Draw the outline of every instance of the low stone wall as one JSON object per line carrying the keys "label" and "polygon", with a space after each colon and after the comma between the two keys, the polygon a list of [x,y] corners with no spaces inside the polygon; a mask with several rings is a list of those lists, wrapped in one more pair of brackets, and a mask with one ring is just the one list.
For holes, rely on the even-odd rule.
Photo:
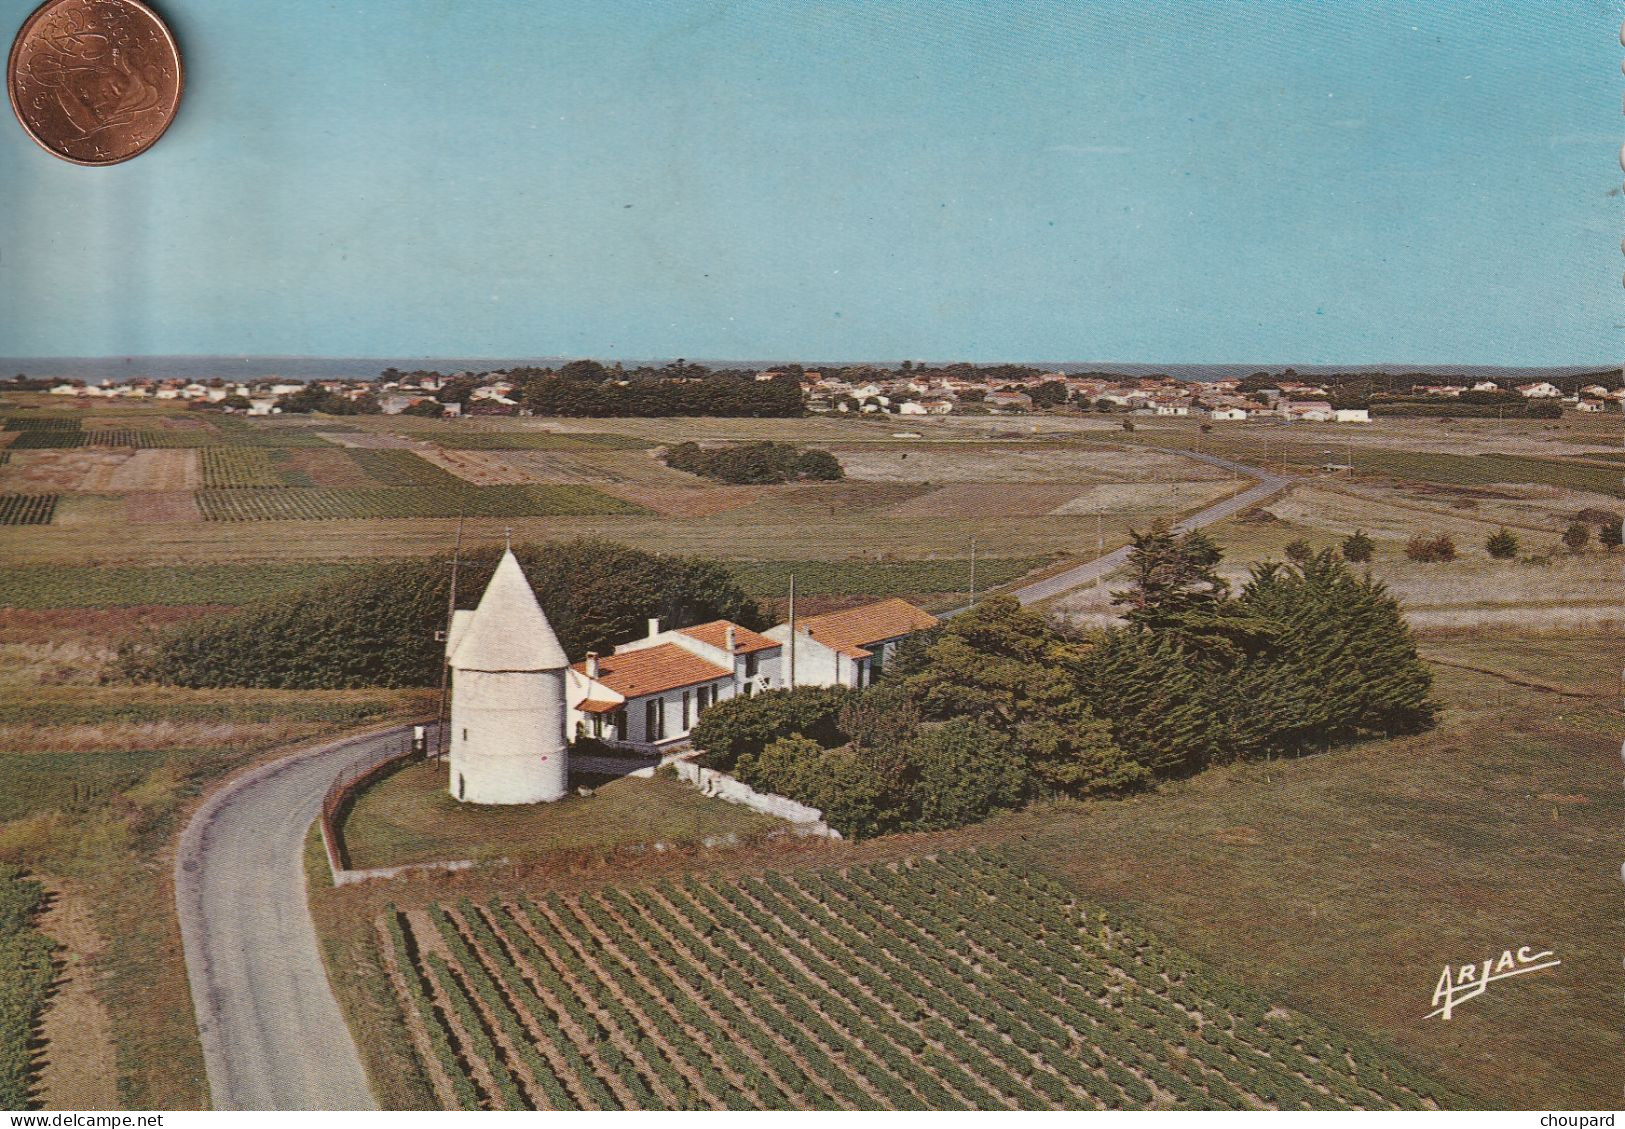
{"label": "low stone wall", "polygon": [[694,760],[685,758],[670,761],[679,778],[694,786],[704,794],[738,804],[791,823],[798,834],[820,836],[838,839],[842,836],[823,821],[821,811],[781,795],[760,792],[730,775],[698,765]]}

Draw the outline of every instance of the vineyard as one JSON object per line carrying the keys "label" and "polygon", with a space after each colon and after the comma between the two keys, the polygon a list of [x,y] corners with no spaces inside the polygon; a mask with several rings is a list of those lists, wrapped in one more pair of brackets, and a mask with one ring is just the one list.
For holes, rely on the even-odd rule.
{"label": "vineyard", "polygon": [[11,865],[0,865],[0,1108],[15,1110],[30,1108],[35,1070],[35,1033],[38,1016],[44,1008],[56,975],[53,953],[55,945],[34,928],[34,921],[46,898],[42,886]]}
{"label": "vineyard", "polygon": [[740,880],[691,878],[565,898],[556,894],[386,913],[379,926],[385,966],[427,1076],[447,1108],[716,1109],[1434,1108],[1449,1098],[1403,1064],[1211,977],[1145,934],[1074,902],[1062,888],[993,854],[954,854],[907,865],[774,874]]}
{"label": "vineyard", "polygon": [[55,493],[37,494],[8,493],[0,495],[0,525],[38,525],[49,524],[52,520],[61,495]]}
{"label": "vineyard", "polygon": [[206,520],[223,522],[395,518],[455,518],[462,512],[472,517],[513,517],[644,513],[641,508],[586,486],[518,486],[346,489],[245,487],[198,490],[197,503]]}
{"label": "vineyard", "polygon": [[209,488],[226,489],[264,487],[279,487],[285,484],[272,462],[268,450],[252,448],[208,447],[201,451],[201,462],[204,485]]}

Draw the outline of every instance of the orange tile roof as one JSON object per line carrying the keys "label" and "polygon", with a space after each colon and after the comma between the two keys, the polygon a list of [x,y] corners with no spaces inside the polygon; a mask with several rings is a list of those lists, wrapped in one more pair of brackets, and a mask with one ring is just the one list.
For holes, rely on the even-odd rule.
{"label": "orange tile roof", "polygon": [[584,713],[594,714],[611,713],[621,708],[625,703],[606,700],[589,699],[582,700],[577,708]]}
{"label": "orange tile roof", "polygon": [[[667,643],[599,658],[599,674],[596,681],[629,699],[645,696],[676,688],[704,683],[732,676],[732,671],[702,659],[676,644]],[[586,662],[580,662],[572,668],[586,675]]]}
{"label": "orange tile roof", "polygon": [[720,619],[706,623],[679,629],[681,633],[700,642],[725,650],[727,629],[730,625],[735,627],[736,653],[749,653],[782,646],[777,642],[749,629],[733,624],[726,620]]}
{"label": "orange tile roof", "polygon": [[899,598],[890,598],[876,603],[798,620],[797,629],[810,635],[815,640],[854,658],[867,657],[870,652],[866,649],[889,640],[934,627],[939,623],[937,618]]}

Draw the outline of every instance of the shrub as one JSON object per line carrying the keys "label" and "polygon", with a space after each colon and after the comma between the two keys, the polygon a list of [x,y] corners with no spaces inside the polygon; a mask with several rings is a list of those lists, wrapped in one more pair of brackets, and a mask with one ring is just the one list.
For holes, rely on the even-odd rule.
{"label": "shrub", "polygon": [[1599,525],[1597,534],[1599,543],[1608,551],[1612,552],[1621,545],[1622,535],[1625,531],[1625,526],[1620,515],[1616,514]]}
{"label": "shrub", "polygon": [[1504,560],[1516,558],[1519,548],[1519,542],[1516,536],[1509,530],[1503,527],[1486,539],[1485,546],[1486,551],[1492,558]]}
{"label": "shrub", "polygon": [[1363,530],[1358,530],[1344,538],[1341,544],[1341,553],[1344,559],[1351,563],[1366,563],[1372,560],[1375,552],[1375,541]]}
{"label": "shrub", "polygon": [[1284,552],[1288,559],[1296,563],[1301,563],[1308,560],[1315,553],[1312,547],[1305,539],[1299,538],[1287,543],[1284,547]]}
{"label": "shrub", "polygon": [[1441,563],[1456,560],[1457,552],[1453,538],[1445,533],[1432,538],[1422,535],[1413,536],[1406,544],[1405,553],[1408,559],[1420,563]]}
{"label": "shrub", "polygon": [[914,766],[919,778],[912,797],[915,808],[913,827],[919,830],[953,829],[985,818],[994,811],[1016,805],[1023,796],[1028,774],[1007,737],[974,720],[962,719],[922,729],[908,746],[904,758]]}
{"label": "shrub", "polygon": [[841,709],[859,693],[844,687],[798,687],[792,690],[773,690],[751,697],[734,697],[711,706],[702,713],[691,734],[694,747],[704,751],[703,765],[723,771],[732,771],[743,757],[757,754],[773,741],[794,736],[807,737],[824,748],[842,744],[847,738],[840,728]]}
{"label": "shrub", "polygon": [[1570,524],[1562,535],[1562,543],[1570,552],[1575,553],[1583,551],[1591,539],[1591,527],[1583,522],[1575,521]]}

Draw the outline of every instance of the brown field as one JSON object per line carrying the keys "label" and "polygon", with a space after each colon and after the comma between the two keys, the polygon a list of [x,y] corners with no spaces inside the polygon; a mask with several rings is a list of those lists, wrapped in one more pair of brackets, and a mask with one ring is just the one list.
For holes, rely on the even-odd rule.
{"label": "brown field", "polygon": [[448,450],[432,447],[418,450],[418,456],[446,470],[467,482],[477,485],[521,485],[539,481],[522,468],[509,465],[504,452]]}
{"label": "brown field", "polygon": [[202,516],[192,492],[129,493],[125,497],[125,522],[138,525],[201,522]]}
{"label": "brown field", "polygon": [[297,472],[302,472],[310,478],[314,487],[371,487],[377,484],[358,464],[341,450],[317,448],[293,448],[288,451],[285,468]]}
{"label": "brown field", "polygon": [[889,507],[884,512],[891,517],[934,517],[948,519],[978,516],[992,512],[1024,516],[1039,516],[1054,512],[1078,496],[1085,487],[1079,484],[1063,483],[1040,484],[968,483],[935,488],[929,492]]}
{"label": "brown field", "polygon": [[740,486],[650,486],[634,484],[607,484],[599,487],[611,495],[666,515],[680,517],[707,517],[737,509],[760,500],[762,487]]}
{"label": "brown field", "polygon": [[692,486],[705,480],[667,469],[659,460],[642,451],[609,451],[588,453],[531,451],[489,451],[436,448],[418,451],[421,456],[469,482],[481,485],[574,484],[634,486],[645,485],[661,488]]}
{"label": "brown field", "polygon": [[197,450],[181,449],[144,449],[135,451],[121,463],[98,466],[88,473],[78,488],[88,492],[173,491],[193,490],[202,487],[200,460]]}
{"label": "brown field", "polygon": [[109,474],[131,458],[132,451],[100,448],[78,448],[58,450],[14,450],[8,463],[0,468],[0,492],[60,492],[81,490],[89,476]]}

